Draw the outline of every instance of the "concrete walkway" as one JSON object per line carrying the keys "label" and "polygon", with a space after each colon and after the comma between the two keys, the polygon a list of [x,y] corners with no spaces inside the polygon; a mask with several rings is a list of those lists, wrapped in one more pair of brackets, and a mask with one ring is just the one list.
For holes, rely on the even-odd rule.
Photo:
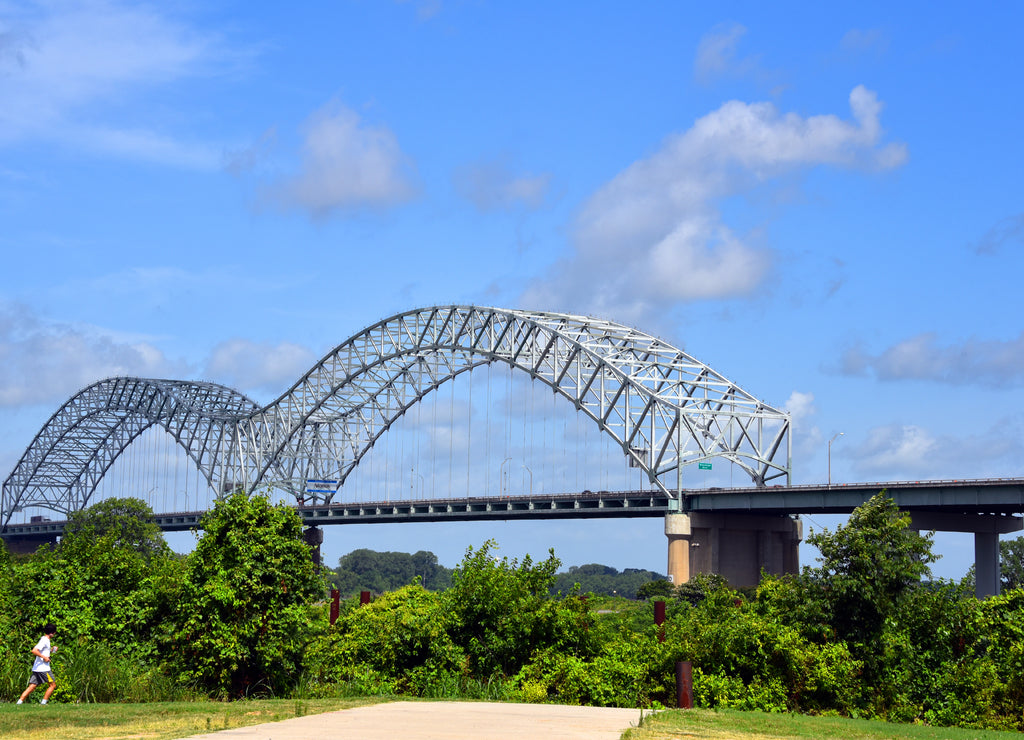
{"label": "concrete walkway", "polygon": [[640,710],[556,705],[467,702],[393,702],[289,719],[283,721],[193,736],[193,740],[229,740],[233,738],[248,740],[426,740],[438,739],[445,740],[535,740],[539,738],[565,740],[618,740],[624,731],[639,722]]}

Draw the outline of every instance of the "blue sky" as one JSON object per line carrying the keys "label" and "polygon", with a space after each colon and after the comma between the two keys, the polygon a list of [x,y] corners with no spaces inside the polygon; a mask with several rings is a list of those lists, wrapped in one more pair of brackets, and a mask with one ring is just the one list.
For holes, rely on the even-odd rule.
{"label": "blue sky", "polygon": [[[0,2],[0,467],[9,471],[48,415],[78,389],[100,378],[121,374],[216,380],[270,402],[329,349],[380,318],[424,305],[462,303],[595,314],[660,335],[767,401],[794,413],[794,482],[824,481],[831,437],[833,481],[1021,476],[1024,348],[1019,279],[1024,245],[1021,7],[1013,3],[730,4],[725,6],[676,3],[310,2],[296,10],[270,3]],[[435,551],[451,566],[466,546],[496,535],[507,554],[556,552],[567,562],[664,569],[659,521],[614,523],[337,528],[328,534],[328,560],[355,548]],[[971,538],[941,536],[938,574],[958,578],[970,563]]]}

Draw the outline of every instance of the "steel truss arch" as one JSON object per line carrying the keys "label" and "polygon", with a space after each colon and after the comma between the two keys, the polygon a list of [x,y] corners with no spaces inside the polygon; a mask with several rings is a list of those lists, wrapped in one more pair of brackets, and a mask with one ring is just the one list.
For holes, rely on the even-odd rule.
{"label": "steel truss arch", "polygon": [[239,418],[258,410],[259,405],[233,389],[215,383],[121,377],[102,380],[80,391],[59,408],[44,425],[3,484],[1,525],[6,526],[15,511],[28,507],[44,508],[65,515],[87,506],[96,486],[123,451],[144,432],[155,425],[160,425],[175,439],[210,484],[214,485],[217,478],[218,452],[233,435]]}
{"label": "steel truss arch", "polygon": [[2,522],[5,526],[16,507],[40,506],[65,514],[85,506],[100,479],[130,442],[157,423],[175,438],[215,490],[270,485],[317,502],[330,502],[361,459],[407,410],[443,384],[476,367],[498,361],[528,374],[571,402],[619,444],[632,465],[643,470],[653,484],[678,500],[682,494],[682,470],[719,456],[742,468],[757,487],[791,475],[790,415],[761,402],[705,364],[657,338],[614,322],[576,315],[468,306],[439,306],[404,312],[379,322],[338,345],[277,400],[263,408],[233,389],[210,383],[132,378],[112,378],[87,387],[63,405],[40,431],[3,485]]}
{"label": "steel truss arch", "polygon": [[249,457],[233,460],[234,474],[247,485],[272,484],[302,496],[311,480],[321,488],[312,492],[313,500],[328,502],[376,441],[413,405],[454,377],[486,363],[503,362],[541,381],[574,404],[620,445],[634,466],[642,469],[653,484],[670,494],[680,494],[682,468],[721,456],[743,469],[757,486],[791,475],[789,414],[764,404],[703,363],[655,337],[616,323],[583,316],[468,306],[430,307],[398,314],[373,325],[335,348],[278,400],[248,420],[238,432]]}

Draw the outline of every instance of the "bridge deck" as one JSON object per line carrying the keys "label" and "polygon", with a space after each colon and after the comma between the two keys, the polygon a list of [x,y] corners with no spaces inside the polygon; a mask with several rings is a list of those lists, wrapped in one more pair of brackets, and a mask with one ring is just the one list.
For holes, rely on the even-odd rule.
{"label": "bridge deck", "polygon": [[819,485],[780,486],[766,488],[714,489],[687,492],[684,510],[695,511],[751,512],[789,514],[839,514],[848,513],[880,491],[885,489],[901,509],[971,514],[1015,514],[1024,512],[1024,478],[1005,479],[909,481],[881,483],[863,483],[825,486]]}
{"label": "bridge deck", "polygon": [[[978,515],[1007,515],[1024,513],[1024,479],[984,479],[845,484],[828,486],[817,485],[779,486],[764,488],[705,489],[684,491],[681,512],[704,512],[773,514],[846,514],[885,488],[900,508],[918,514],[930,513],[945,516],[948,524],[934,528],[956,529],[954,517],[970,517]],[[399,522],[461,521],[533,519],[628,517],[661,517],[677,509],[674,501],[660,491],[584,491],[580,493],[498,497],[456,498],[416,501],[400,500],[297,507],[298,514],[310,525]],[[1,534],[5,539],[62,534],[64,521],[45,521],[11,525]],[[204,511],[157,513],[155,520],[164,531],[183,531],[198,527]]]}

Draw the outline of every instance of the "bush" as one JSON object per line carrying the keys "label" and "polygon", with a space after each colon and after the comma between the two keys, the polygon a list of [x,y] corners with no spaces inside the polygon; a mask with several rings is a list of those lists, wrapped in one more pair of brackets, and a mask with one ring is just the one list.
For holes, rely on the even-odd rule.
{"label": "bush", "polygon": [[549,590],[560,562],[551,551],[548,559],[535,565],[528,555],[521,561],[493,557],[494,541],[488,541],[476,551],[469,547],[463,561],[452,574],[453,585],[441,596],[445,611],[451,616],[449,631],[452,641],[467,653],[469,673],[478,678],[515,675],[539,651],[553,649],[572,655],[586,654],[592,650],[588,633],[591,618],[586,602],[574,594],[561,600],[550,596]]}
{"label": "bush", "polygon": [[309,547],[302,539],[302,522],[294,511],[282,505],[272,505],[267,497],[239,492],[217,502],[202,520],[203,535],[187,561],[184,578],[176,600],[173,627],[167,646],[167,666],[186,687],[218,697],[233,698],[256,695],[287,695],[300,681],[304,648],[315,632],[306,607],[325,597],[326,582],[312,562]]}
{"label": "bush", "polygon": [[404,692],[430,696],[435,686],[452,680],[452,675],[461,676],[466,657],[448,635],[451,618],[439,595],[425,590],[417,583],[383,595],[364,607],[348,610],[325,635],[317,639],[313,645],[307,663],[308,680],[315,685],[324,687],[340,684],[351,684],[353,693],[394,693]]}

